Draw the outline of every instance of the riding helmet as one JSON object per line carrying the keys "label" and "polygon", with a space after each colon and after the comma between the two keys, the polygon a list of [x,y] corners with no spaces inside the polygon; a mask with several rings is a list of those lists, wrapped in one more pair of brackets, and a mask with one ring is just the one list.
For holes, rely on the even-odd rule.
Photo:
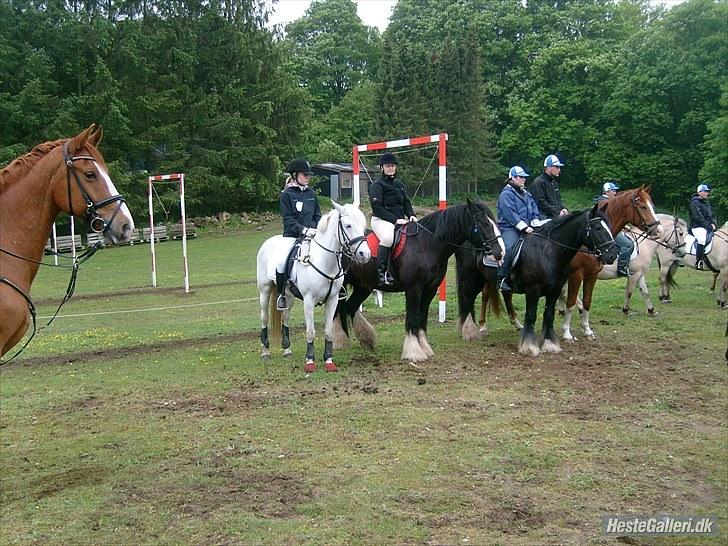
{"label": "riding helmet", "polygon": [[309,163],[306,159],[302,158],[298,158],[291,161],[288,167],[288,172],[292,175],[298,172],[303,173],[309,176],[313,174],[311,167]]}
{"label": "riding helmet", "polygon": [[380,167],[386,164],[393,164],[397,165],[398,163],[396,156],[392,153],[390,152],[386,152],[380,157],[379,164]]}

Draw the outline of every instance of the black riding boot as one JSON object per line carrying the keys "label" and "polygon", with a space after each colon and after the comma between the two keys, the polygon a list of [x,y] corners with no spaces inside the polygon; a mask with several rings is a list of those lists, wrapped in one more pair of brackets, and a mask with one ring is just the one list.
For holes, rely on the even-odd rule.
{"label": "black riding boot", "polygon": [[276,271],[276,288],[278,296],[277,299],[276,306],[278,310],[285,310],[288,308],[285,294],[286,274]]}
{"label": "black riding boot", "polygon": [[617,276],[620,277],[630,277],[629,261],[625,262],[618,261],[617,270]]}
{"label": "black riding boot", "polygon": [[378,248],[378,260],[377,264],[378,280],[379,285],[384,286],[392,286],[394,283],[392,278],[388,271],[388,265],[391,247],[385,247],[380,245]]}
{"label": "black riding boot", "polygon": [[705,245],[699,244],[699,242],[696,246],[696,270],[705,270],[704,262],[703,261]]}

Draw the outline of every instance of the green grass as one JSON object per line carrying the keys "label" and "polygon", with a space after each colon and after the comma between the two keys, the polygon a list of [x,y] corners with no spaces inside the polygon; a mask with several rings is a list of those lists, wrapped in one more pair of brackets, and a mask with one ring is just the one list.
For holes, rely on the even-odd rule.
{"label": "green grass", "polygon": [[[180,242],[158,244],[159,289],[150,288],[148,245],[103,250],[81,268],[76,295],[15,363],[0,369],[0,544],[614,544],[599,533],[602,513],[718,513],[722,530],[727,528],[728,477],[726,451],[725,311],[718,310],[706,287],[710,276],[681,269],[671,305],[660,305],[658,318],[647,317],[639,295],[633,297],[634,316],[621,314],[624,281],[599,282],[590,318],[598,340],[565,345],[562,354],[528,358],[517,355],[517,335],[504,320],[489,319],[490,335],[481,342],[463,343],[455,331],[454,271],[449,275],[447,323],[436,323],[437,305],[433,304],[428,335],[437,356],[416,368],[398,359],[404,332],[402,295],[386,295],[382,310],[367,300],[364,311],[379,331],[378,348],[372,353],[355,344],[335,354],[341,373],[304,375],[301,370],[305,347],[300,303],[293,312],[293,359],[283,359],[277,349],[269,363],[259,359],[257,291],[254,284],[255,254],[262,240],[279,229],[272,225],[260,231],[208,232],[189,242],[191,294],[182,291]],[[43,268],[32,289],[41,316],[51,315],[64,291],[68,272]],[[713,544],[716,540],[673,537],[659,543]],[[648,281],[656,301],[655,271]],[[320,318],[317,355],[323,351]],[[581,339],[576,316],[571,329]],[[515,297],[522,316],[524,299]]]}

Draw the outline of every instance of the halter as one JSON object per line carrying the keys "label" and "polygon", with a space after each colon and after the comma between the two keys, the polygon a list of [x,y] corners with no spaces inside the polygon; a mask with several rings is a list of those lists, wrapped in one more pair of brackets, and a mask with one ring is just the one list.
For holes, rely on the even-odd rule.
{"label": "halter", "polygon": [[[67,188],[69,207],[69,214],[73,215],[73,211],[71,187],[71,175],[72,175],[80,192],[86,203],[85,218],[92,230],[97,233],[106,234],[123,203],[125,203],[125,198],[120,194],[108,197],[98,202],[94,202],[84,188],[74,166],[74,162],[80,160],[88,160],[93,162],[98,167],[94,158],[88,155],[70,156],[68,152],[68,141],[66,141],[63,146],[64,163],[66,164],[67,174]],[[118,202],[117,206],[108,222],[100,216],[97,210],[115,202]]]}

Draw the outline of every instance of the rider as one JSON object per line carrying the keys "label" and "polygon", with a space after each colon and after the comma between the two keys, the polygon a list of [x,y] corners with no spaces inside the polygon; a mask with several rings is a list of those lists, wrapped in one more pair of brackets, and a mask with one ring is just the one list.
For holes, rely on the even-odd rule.
{"label": "rider", "polygon": [[705,247],[712,239],[713,233],[716,229],[717,219],[708,200],[711,189],[706,183],[700,183],[689,204],[690,222],[690,231],[696,239],[696,269],[701,270],[705,269],[703,258]]}
{"label": "rider", "polygon": [[498,279],[498,285],[502,292],[511,292],[512,290],[507,280],[510,264],[512,258],[511,251],[521,236],[534,232],[532,227],[537,227],[543,223],[539,219],[539,210],[535,200],[525,188],[526,177],[530,176],[521,166],[513,166],[509,172],[509,177],[499,196],[496,207],[498,220],[497,224],[500,229],[506,250],[503,260],[497,271]]}
{"label": "rider", "polygon": [[379,239],[377,271],[379,284],[383,286],[390,286],[395,283],[387,269],[391,247],[394,239],[394,225],[404,225],[411,221],[416,222],[417,220],[403,183],[396,175],[397,165],[397,158],[393,153],[387,152],[380,157],[379,164],[381,173],[369,190],[370,203],[372,208],[371,227]]}
{"label": "rider", "polygon": [[[634,248],[633,243],[627,235],[620,231],[614,238],[619,251],[617,263],[617,275],[620,277],[630,277],[629,262]],[[608,181],[603,184],[603,194],[597,198],[597,201],[607,200],[615,196],[619,186],[613,181]]]}
{"label": "rider", "polygon": [[563,204],[560,194],[558,177],[560,176],[561,169],[564,165],[556,155],[551,154],[546,157],[544,161],[544,172],[534,180],[529,189],[538,207],[541,219],[553,219],[570,213]]}
{"label": "rider", "polygon": [[[301,157],[290,162],[287,170],[290,174],[280,195],[280,210],[283,220],[283,240],[290,250],[298,239],[311,238],[315,235],[317,225],[321,217],[320,207],[316,193],[308,184],[312,172],[309,162]],[[285,270],[287,258],[289,252],[285,252],[282,262],[277,265],[276,272],[276,287],[278,296],[276,305],[278,310],[288,309],[285,293],[285,288],[287,279]]]}

